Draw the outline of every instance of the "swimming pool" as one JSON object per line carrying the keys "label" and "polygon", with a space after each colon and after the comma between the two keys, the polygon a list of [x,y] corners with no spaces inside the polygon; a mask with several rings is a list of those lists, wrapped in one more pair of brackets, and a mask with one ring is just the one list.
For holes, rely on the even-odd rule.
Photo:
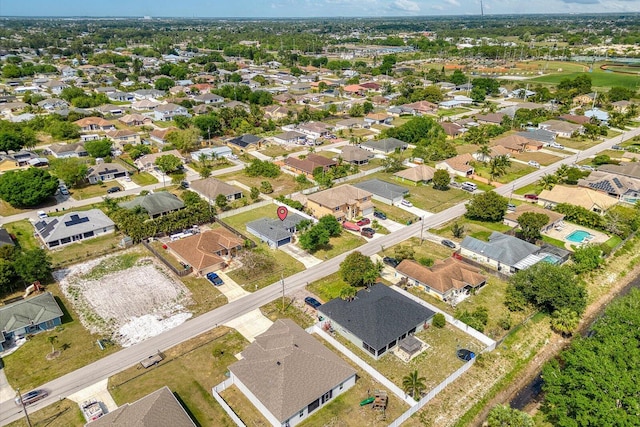
{"label": "swimming pool", "polygon": [[583,230],[575,230],[567,236],[566,235],[566,240],[572,242],[577,243],[581,243],[586,239],[594,236]]}

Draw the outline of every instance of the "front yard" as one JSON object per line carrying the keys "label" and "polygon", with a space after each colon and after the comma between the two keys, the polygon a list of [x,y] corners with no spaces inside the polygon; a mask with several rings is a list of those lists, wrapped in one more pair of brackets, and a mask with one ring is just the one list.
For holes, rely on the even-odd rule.
{"label": "front yard", "polygon": [[261,182],[266,181],[272,185],[274,192],[268,195],[275,198],[281,195],[287,195],[296,191],[298,185],[295,181],[293,176],[286,173],[281,173],[277,178],[255,177],[248,177],[243,170],[236,172],[216,177],[216,178],[225,182],[235,180],[249,187],[255,187],[260,188]]}

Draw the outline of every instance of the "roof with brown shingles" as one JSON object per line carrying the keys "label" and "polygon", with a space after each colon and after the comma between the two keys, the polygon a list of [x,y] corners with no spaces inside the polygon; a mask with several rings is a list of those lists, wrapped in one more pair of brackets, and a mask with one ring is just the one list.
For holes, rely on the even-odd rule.
{"label": "roof with brown shingles", "polygon": [[221,251],[225,252],[242,246],[243,241],[225,229],[221,228],[209,230],[199,234],[167,243],[168,247],[175,252],[196,270],[202,270],[219,263],[223,261],[221,257],[215,254]]}
{"label": "roof with brown shingles", "polygon": [[454,289],[458,290],[468,286],[475,287],[479,286],[486,281],[486,277],[481,274],[479,269],[457,260],[453,258],[449,258],[442,261],[438,261],[430,268],[423,266],[413,260],[405,259],[395,268],[398,272],[428,286],[441,294],[444,294]]}
{"label": "roof with brown shingles", "polygon": [[356,371],[339,357],[289,319],[279,319],[265,332],[257,337],[242,353],[243,358],[228,368],[280,422],[284,422],[328,391],[355,375]]}
{"label": "roof with brown shingles", "polygon": [[428,181],[432,180],[436,169],[426,165],[419,165],[415,167],[410,168],[394,173],[394,176],[408,180],[414,182]]}
{"label": "roof with brown shingles", "polygon": [[320,205],[330,208],[334,208],[348,203],[353,204],[357,200],[361,200],[365,198],[371,199],[372,195],[369,191],[364,190],[348,184],[345,184],[340,186],[332,188],[309,195],[307,199]]}

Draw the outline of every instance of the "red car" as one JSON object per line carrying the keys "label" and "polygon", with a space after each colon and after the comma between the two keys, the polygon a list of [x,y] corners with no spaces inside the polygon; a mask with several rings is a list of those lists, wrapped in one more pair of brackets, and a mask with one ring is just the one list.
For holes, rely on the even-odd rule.
{"label": "red car", "polygon": [[364,218],[360,220],[356,223],[356,224],[361,227],[367,225],[369,225],[371,222],[369,218]]}
{"label": "red car", "polygon": [[538,195],[534,194],[525,194],[524,197],[525,199],[533,201],[537,201],[538,199]]}

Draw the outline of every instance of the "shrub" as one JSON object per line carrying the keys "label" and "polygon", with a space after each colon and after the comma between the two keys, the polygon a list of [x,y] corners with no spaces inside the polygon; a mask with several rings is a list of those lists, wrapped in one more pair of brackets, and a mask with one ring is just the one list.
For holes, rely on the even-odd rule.
{"label": "shrub", "polygon": [[441,313],[436,313],[433,318],[432,322],[433,326],[438,328],[442,328],[446,325],[446,321],[445,316]]}

